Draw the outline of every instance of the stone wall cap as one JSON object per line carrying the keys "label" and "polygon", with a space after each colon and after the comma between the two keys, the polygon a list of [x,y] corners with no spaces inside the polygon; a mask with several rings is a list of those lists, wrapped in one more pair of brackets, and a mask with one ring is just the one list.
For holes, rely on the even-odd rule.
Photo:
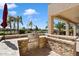
{"label": "stone wall cap", "polygon": [[52,40],[56,41],[67,44],[74,45],[75,43],[75,42],[67,40],[60,39],[58,38],[47,37],[48,40]]}
{"label": "stone wall cap", "polygon": [[8,39],[6,40],[28,40],[28,37],[23,37],[25,38],[20,38]]}
{"label": "stone wall cap", "polygon": [[[5,35],[5,38],[8,39],[12,39],[16,38],[27,37],[27,34],[17,34],[13,35]],[[0,36],[1,39],[3,36]]]}
{"label": "stone wall cap", "polygon": [[38,36],[41,38],[42,37],[46,37],[44,38],[48,37],[44,35],[42,36]]}
{"label": "stone wall cap", "polygon": [[48,34],[46,35],[50,37],[61,38],[71,40],[76,40],[77,38],[77,36],[72,36],[60,35],[56,35]]}

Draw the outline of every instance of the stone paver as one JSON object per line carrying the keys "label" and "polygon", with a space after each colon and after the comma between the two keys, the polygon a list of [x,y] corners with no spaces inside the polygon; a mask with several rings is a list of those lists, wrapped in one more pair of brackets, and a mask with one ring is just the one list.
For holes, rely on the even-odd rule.
{"label": "stone paver", "polygon": [[8,40],[4,41],[1,41],[0,44],[0,56],[19,56],[19,51],[18,47],[17,40]]}

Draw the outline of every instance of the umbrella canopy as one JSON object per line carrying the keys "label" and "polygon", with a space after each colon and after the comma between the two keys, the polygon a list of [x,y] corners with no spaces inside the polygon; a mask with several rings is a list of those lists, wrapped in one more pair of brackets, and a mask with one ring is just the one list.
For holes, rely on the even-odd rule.
{"label": "umbrella canopy", "polygon": [[3,21],[1,25],[4,29],[7,25],[7,19],[8,11],[7,4],[4,5],[3,16]]}

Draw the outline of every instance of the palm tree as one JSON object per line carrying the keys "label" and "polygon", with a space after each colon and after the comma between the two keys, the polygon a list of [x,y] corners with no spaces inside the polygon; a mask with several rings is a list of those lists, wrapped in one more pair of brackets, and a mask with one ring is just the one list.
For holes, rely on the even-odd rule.
{"label": "palm tree", "polygon": [[17,27],[17,31],[19,31],[19,24],[20,22],[23,26],[22,17],[23,16],[17,16],[16,19]]}
{"label": "palm tree", "polygon": [[16,26],[16,18],[14,16],[13,25],[14,32],[15,34]]}
{"label": "palm tree", "polygon": [[15,17],[13,16],[8,16],[7,24],[8,23],[10,27],[10,32],[12,35],[12,24],[11,24],[13,21],[13,28],[15,33],[15,31],[16,27],[15,29],[16,25],[15,27],[16,23],[17,23],[17,31],[19,31],[19,24],[20,22],[23,26],[22,17],[20,16]]}
{"label": "palm tree", "polygon": [[[15,34],[15,24],[16,20],[14,16],[10,16],[10,23],[14,22],[13,23],[13,27],[14,31]],[[11,25],[11,27],[12,27],[12,26]]]}
{"label": "palm tree", "polygon": [[12,30],[11,21],[11,16],[8,16],[7,22],[10,27],[10,34],[12,34],[11,28]]}
{"label": "palm tree", "polygon": [[27,24],[29,25],[31,30],[32,30],[33,24],[33,22],[31,21]]}
{"label": "palm tree", "polygon": [[46,21],[46,24],[45,29],[49,28],[48,27],[48,21]]}
{"label": "palm tree", "polygon": [[55,24],[55,29],[56,27],[59,31],[59,35],[60,33],[61,35],[62,29],[66,28],[64,27],[65,23],[63,22],[58,22],[58,24]]}
{"label": "palm tree", "polygon": [[47,26],[44,28],[47,29],[49,27]]}
{"label": "palm tree", "polygon": [[39,30],[38,26],[35,26],[35,30],[38,31]]}
{"label": "palm tree", "polygon": [[17,16],[16,19],[17,27],[17,31],[19,31],[19,16]]}

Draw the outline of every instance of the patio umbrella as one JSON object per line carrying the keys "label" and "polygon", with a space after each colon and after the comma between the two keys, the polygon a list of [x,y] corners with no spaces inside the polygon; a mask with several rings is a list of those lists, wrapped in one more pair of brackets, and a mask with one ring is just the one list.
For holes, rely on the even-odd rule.
{"label": "patio umbrella", "polygon": [[7,4],[4,5],[3,16],[3,21],[1,25],[4,29],[7,25],[7,17],[8,13]]}
{"label": "patio umbrella", "polygon": [[5,3],[3,12],[3,16],[2,19],[3,17],[3,22],[1,23],[1,27],[2,26],[4,30],[4,34],[2,38],[2,40],[5,40],[5,29],[7,25],[7,18],[8,12],[7,3],[6,5]]}

